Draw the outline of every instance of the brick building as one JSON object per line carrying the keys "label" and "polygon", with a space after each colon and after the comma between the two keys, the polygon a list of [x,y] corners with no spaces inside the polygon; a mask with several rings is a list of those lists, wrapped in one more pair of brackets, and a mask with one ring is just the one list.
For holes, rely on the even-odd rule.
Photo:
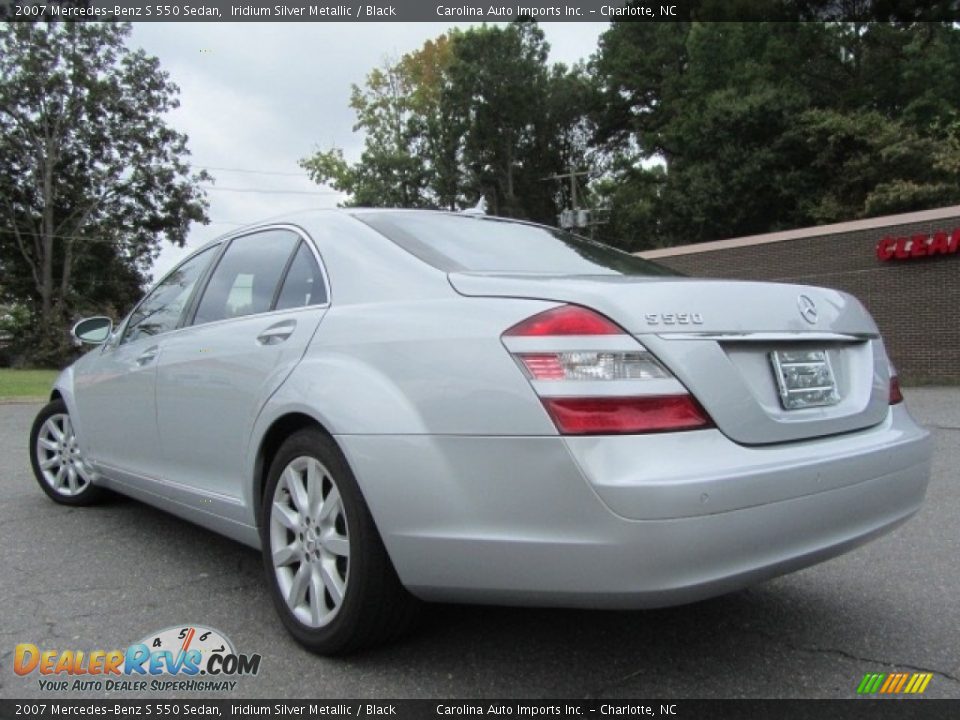
{"label": "brick building", "polygon": [[639,254],[692,276],[788,282],[824,286],[852,293],[868,307],[880,328],[889,353],[905,382],[960,382],[960,205],[939,209],[761,235],[652,250]]}

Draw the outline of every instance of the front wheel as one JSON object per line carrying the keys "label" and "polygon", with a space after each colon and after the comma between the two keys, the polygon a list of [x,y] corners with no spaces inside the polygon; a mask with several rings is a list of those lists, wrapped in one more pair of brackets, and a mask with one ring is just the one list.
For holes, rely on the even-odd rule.
{"label": "front wheel", "polygon": [[105,491],[92,483],[96,475],[83,458],[66,404],[60,398],[45,406],[36,417],[30,433],[30,448],[31,464],[36,480],[47,495],[57,503],[75,506],[88,505],[101,500]]}
{"label": "front wheel", "polygon": [[271,465],[261,507],[261,537],[266,575],[275,606],[289,632],[308,649],[327,655],[346,653],[379,643],[405,631],[415,619],[418,602],[401,586],[359,487],[343,455],[333,440],[317,428],[298,431],[284,442]]}

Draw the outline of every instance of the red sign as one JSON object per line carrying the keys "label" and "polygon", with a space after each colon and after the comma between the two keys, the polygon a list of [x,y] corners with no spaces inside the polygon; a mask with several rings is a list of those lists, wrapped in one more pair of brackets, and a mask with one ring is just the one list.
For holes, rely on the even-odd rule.
{"label": "red sign", "polygon": [[905,236],[897,237],[887,236],[880,240],[876,249],[877,258],[882,261],[903,260],[939,255],[956,254],[960,248],[960,228],[956,228],[950,235],[944,231],[939,231],[932,234],[918,234],[909,237]]}

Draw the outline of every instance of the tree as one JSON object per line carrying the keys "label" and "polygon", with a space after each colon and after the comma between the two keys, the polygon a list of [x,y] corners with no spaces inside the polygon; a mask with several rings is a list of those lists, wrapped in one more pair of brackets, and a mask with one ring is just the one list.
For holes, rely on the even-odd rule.
{"label": "tree", "polygon": [[339,148],[317,152],[299,163],[317,183],[325,183],[351,196],[347,204],[357,206],[418,207],[439,205],[454,206],[457,193],[455,170],[451,171],[451,161],[455,166],[457,149],[454,124],[448,116],[449,108],[442,103],[443,87],[451,56],[451,40],[449,35],[443,35],[396,61],[386,60],[367,75],[363,88],[353,84],[350,104],[358,118],[352,130],[364,132],[364,150],[358,163],[350,165]]}
{"label": "tree", "polygon": [[365,132],[364,150],[358,163],[348,163],[339,149],[321,152],[300,161],[315,181],[349,193],[351,205],[455,208],[474,205],[482,196],[494,214],[555,222],[559,195],[555,184],[545,179],[585,159],[591,134],[587,127],[588,96],[593,87],[584,69],[547,64],[549,47],[536,23],[526,22],[500,27],[486,26],[448,33],[426,43],[422,48],[369,73],[364,88],[354,87],[350,104],[358,114],[355,129]]}
{"label": "tree", "polygon": [[50,24],[8,23],[0,27],[0,196],[0,262],[7,299],[25,303],[31,309],[36,335],[27,339],[34,362],[57,362],[65,353],[63,326],[72,314],[90,309],[91,301],[117,309],[129,304],[137,295],[163,238],[182,246],[191,222],[205,222],[207,204],[199,183],[210,178],[204,173],[192,174],[187,163],[187,137],[171,128],[162,116],[177,105],[178,89],[154,58],[124,45],[130,30],[129,24],[72,23]]}
{"label": "tree", "polygon": [[541,180],[550,172],[545,168],[551,162],[537,151],[550,149],[545,125],[546,115],[548,71],[546,62],[549,49],[539,28],[531,23],[514,23],[505,28],[489,27],[463,33],[456,39],[454,59],[450,71],[450,97],[463,112],[465,132],[463,139],[463,167],[464,183],[474,197],[484,196],[492,214],[516,217],[541,216],[542,199],[552,190]]}
{"label": "tree", "polygon": [[948,24],[824,22],[794,23],[693,23],[612,23],[591,63],[603,98],[596,110],[596,141],[609,160],[611,173],[604,184],[615,222],[611,226],[614,242],[633,248],[700,241],[930,207],[960,200],[960,176],[949,160],[950,133],[960,100],[960,30]]}

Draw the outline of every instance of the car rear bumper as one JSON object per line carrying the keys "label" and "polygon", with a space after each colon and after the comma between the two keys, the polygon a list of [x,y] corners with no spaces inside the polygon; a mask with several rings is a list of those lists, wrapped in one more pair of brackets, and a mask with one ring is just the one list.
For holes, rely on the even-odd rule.
{"label": "car rear bumper", "polygon": [[354,469],[402,581],[418,596],[433,600],[600,607],[648,607],[684,603],[734,590],[835,556],[893,529],[920,508],[929,479],[930,437],[898,405],[881,425],[862,432],[813,441],[760,448],[739,447],[714,430],[658,435],[593,438],[420,436],[338,436]]}

